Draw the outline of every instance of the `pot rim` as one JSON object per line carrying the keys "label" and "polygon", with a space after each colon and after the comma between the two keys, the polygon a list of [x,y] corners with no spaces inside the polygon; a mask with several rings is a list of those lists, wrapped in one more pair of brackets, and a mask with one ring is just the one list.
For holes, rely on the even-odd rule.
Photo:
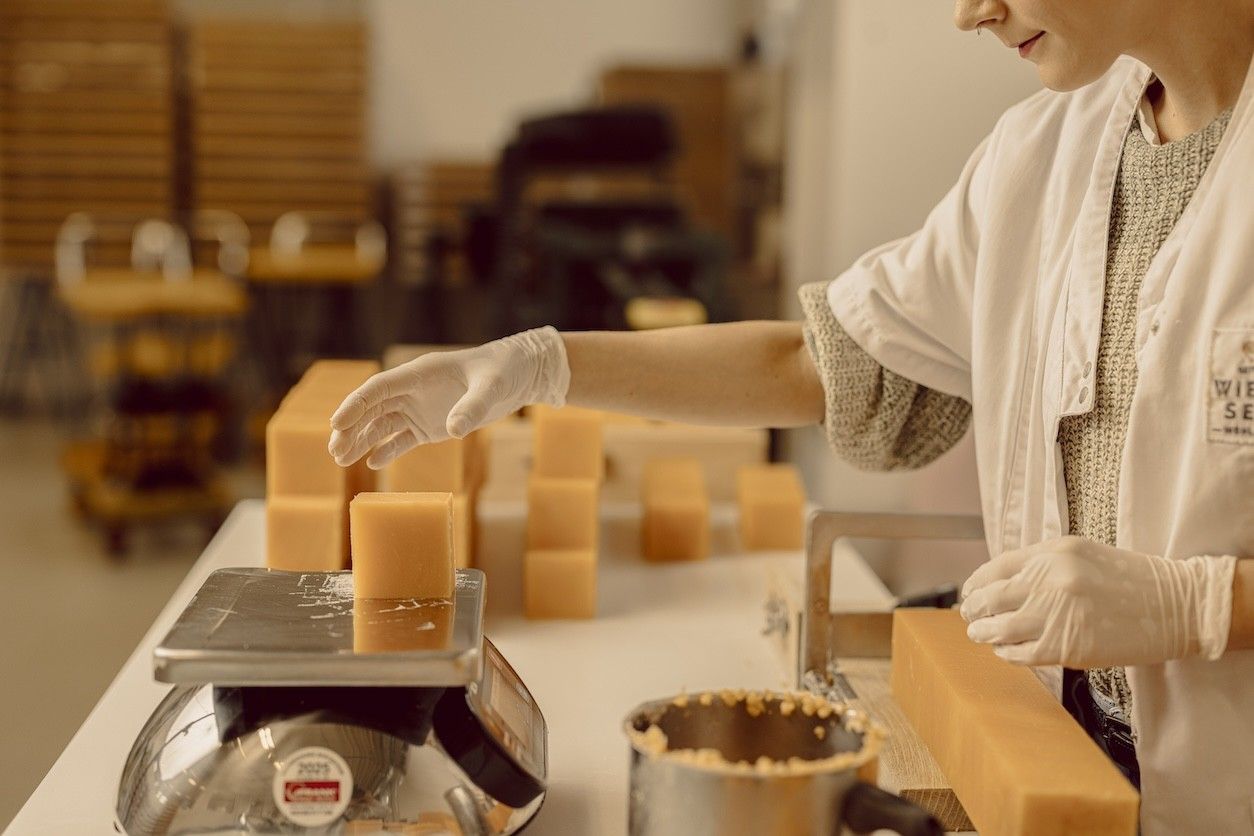
{"label": "pot rim", "polygon": [[[694,695],[682,692],[674,696],[647,701],[636,706],[625,716],[622,728],[633,751],[645,758],[701,773],[773,779],[822,775],[856,770],[879,757],[887,731],[861,708],[841,702],[834,702],[808,691],[724,689],[720,691],[704,691]],[[811,760],[792,758],[786,761],[770,761],[768,765],[728,761],[715,749],[686,749],[657,751],[655,739],[637,729],[635,721],[643,715],[657,714],[672,708],[684,708],[695,700],[703,707],[711,705],[716,700],[730,707],[756,697],[765,702],[792,700],[811,709],[805,715],[825,719],[835,716],[842,728],[859,736],[862,744],[859,750],[838,752],[826,758]]]}

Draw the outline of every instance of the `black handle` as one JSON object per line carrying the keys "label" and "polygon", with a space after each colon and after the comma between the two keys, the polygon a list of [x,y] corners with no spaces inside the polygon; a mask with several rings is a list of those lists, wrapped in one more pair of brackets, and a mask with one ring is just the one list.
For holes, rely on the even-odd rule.
{"label": "black handle", "polygon": [[923,809],[897,796],[866,783],[858,782],[845,794],[841,819],[854,833],[868,833],[878,829],[890,829],[903,836],[942,836],[943,830],[939,822]]}
{"label": "black handle", "polygon": [[960,596],[958,587],[954,584],[947,584],[897,599],[895,606],[899,608],[929,608],[948,609],[956,605]]}

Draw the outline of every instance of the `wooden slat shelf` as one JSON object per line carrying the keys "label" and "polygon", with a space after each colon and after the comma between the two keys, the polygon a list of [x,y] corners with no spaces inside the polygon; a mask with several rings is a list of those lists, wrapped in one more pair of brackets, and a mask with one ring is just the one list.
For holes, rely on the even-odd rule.
{"label": "wooden slat shelf", "polygon": [[86,65],[46,62],[29,62],[13,67],[8,73],[8,88],[18,92],[33,92],[41,94],[59,91],[87,91],[119,89],[161,92],[168,91],[171,69],[167,66]]}
{"label": "wooden slat shelf", "polygon": [[0,176],[41,176],[86,177],[97,178],[166,177],[170,175],[172,164],[167,152],[158,156],[142,157],[88,158],[62,156],[4,155]]}
{"label": "wooden slat shelf", "polygon": [[0,6],[0,21],[33,19],[62,20],[78,20],[85,17],[95,20],[131,20],[148,21],[160,23],[166,21],[168,12],[165,0],[126,0],[122,3],[115,0],[5,0]]}
{"label": "wooden slat shelf", "polygon": [[281,182],[216,180],[200,184],[197,193],[197,200],[202,204],[218,203],[222,204],[250,202],[260,204],[278,204],[286,202],[294,202],[298,204],[315,204],[324,203],[366,205],[372,200],[372,190],[366,182]]}
{"label": "wooden slat shelf", "polygon": [[163,44],[142,42],[128,43],[77,41],[12,42],[0,56],[0,66],[15,67],[25,63],[71,63],[77,66],[127,66],[138,67],[157,66],[168,67],[170,58],[169,51]]}
{"label": "wooden slat shelf", "polygon": [[200,200],[197,205],[203,209],[224,209],[235,213],[251,228],[265,232],[256,240],[268,240],[270,226],[277,217],[287,212],[300,211],[312,213],[331,212],[351,218],[361,223],[369,219],[369,215],[362,209],[360,204],[349,201],[337,203],[288,200],[271,203],[259,203],[238,201],[218,203]]}
{"label": "wooden slat shelf", "polygon": [[[90,211],[91,202],[82,200],[64,201],[27,201],[5,200],[0,196],[0,222],[7,224],[16,221],[56,221],[58,224],[71,214],[77,212]],[[168,212],[169,204],[167,200],[122,200],[110,200],[106,205],[107,211],[139,216],[165,216]]]}
{"label": "wooden slat shelf", "polygon": [[123,90],[93,91],[63,90],[36,92],[5,90],[0,84],[0,106],[6,113],[11,112],[29,113],[34,112],[96,112],[122,115],[134,113],[169,115],[170,95],[168,90],[143,91]]}
{"label": "wooden slat shelf", "polygon": [[125,157],[162,158],[169,156],[169,136],[161,134],[143,135],[37,134],[17,134],[4,137],[5,152],[16,156],[37,154],[46,157],[97,155],[110,161]]}
{"label": "wooden slat shelf", "polygon": [[0,126],[0,132],[5,136],[56,133],[94,134],[151,135],[169,136],[172,130],[169,114],[158,110],[139,112],[31,110],[11,110],[5,112],[4,121]]}
{"label": "wooden slat shelf", "polygon": [[327,21],[305,24],[249,19],[233,20],[202,20],[195,25],[188,40],[194,49],[199,46],[214,47],[215,51],[248,48],[273,50],[276,44],[281,44],[287,49],[302,47],[345,48],[349,46],[360,49],[366,49],[366,30],[360,21]]}
{"label": "wooden slat shelf", "polygon": [[[51,242],[34,243],[5,241],[0,230],[0,262],[9,265],[28,267],[50,268],[54,261],[54,248]],[[91,249],[92,258],[100,263],[115,264],[125,264],[129,261],[130,243],[117,243],[94,244]]]}
{"label": "wooden slat shelf", "polygon": [[169,218],[173,209],[174,151],[172,33],[167,0],[0,0],[0,264],[30,265],[46,269],[53,262],[54,244],[65,218],[76,211],[91,214],[103,239],[91,242],[87,255],[91,263],[124,264],[128,262],[131,230],[139,218]]}
{"label": "wooden slat shelf", "polygon": [[291,93],[280,95],[272,93],[245,91],[199,91],[196,97],[195,108],[197,113],[250,114],[264,114],[306,116],[324,115],[331,117],[358,118],[362,112],[362,100],[360,96],[340,94],[322,94],[316,91]]}
{"label": "wooden slat shelf", "polygon": [[308,51],[272,51],[264,53],[252,47],[234,51],[195,47],[190,50],[189,63],[209,73],[226,70],[257,70],[269,72],[348,72],[360,75],[368,69],[366,57],[359,45],[338,49],[322,47]]}
{"label": "wooden slat shelf", "polygon": [[208,94],[239,91],[277,93],[306,92],[312,89],[324,90],[331,95],[352,93],[361,89],[364,83],[364,74],[339,72],[264,72],[257,70],[223,70],[210,73],[200,68],[192,68],[193,89],[204,91]]}
{"label": "wooden slat shelf", "polygon": [[163,178],[140,179],[136,178],[123,180],[111,179],[94,180],[83,178],[72,179],[29,176],[20,176],[7,177],[0,186],[0,191],[5,199],[16,201],[46,201],[71,200],[82,206],[108,201],[153,201],[168,203],[170,194],[170,184]]}
{"label": "wooden slat shelf", "polygon": [[225,135],[247,137],[267,137],[282,138],[291,136],[346,139],[361,145],[364,128],[361,118],[342,114],[328,115],[321,114],[307,115],[269,114],[262,113],[246,114],[219,112],[202,112],[197,115],[195,130],[205,135]]}
{"label": "wooden slat shelf", "polygon": [[278,181],[286,180],[332,182],[361,183],[370,177],[363,161],[351,160],[245,159],[228,156],[202,156],[196,162],[197,173],[201,181],[247,181],[251,179]]}
{"label": "wooden slat shelf", "polygon": [[365,148],[365,85],[369,65],[366,27],[357,19],[308,22],[202,18],[190,22],[186,38],[191,109],[192,188],[197,207],[227,209],[241,216],[258,242],[268,241],[271,224],[288,211],[333,212],[351,218],[369,219],[372,197]]}
{"label": "wooden slat shelf", "polygon": [[299,159],[311,161],[326,159],[336,161],[357,156],[361,150],[361,142],[356,140],[310,136],[289,135],[284,137],[251,137],[227,135],[208,135],[198,132],[193,139],[195,145],[204,156],[243,158],[258,158]]}
{"label": "wooden slat shelf", "polygon": [[12,42],[69,41],[103,43],[164,43],[169,41],[171,34],[170,24],[162,22],[128,21],[58,20],[24,18],[16,19],[11,18],[5,20],[0,28],[0,42]]}

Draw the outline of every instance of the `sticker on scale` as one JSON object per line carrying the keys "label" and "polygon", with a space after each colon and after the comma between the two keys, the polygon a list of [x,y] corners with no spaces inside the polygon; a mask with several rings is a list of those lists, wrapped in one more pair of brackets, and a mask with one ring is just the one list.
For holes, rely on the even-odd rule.
{"label": "sticker on scale", "polygon": [[347,763],[337,752],[321,747],[306,747],[296,751],[283,760],[273,782],[273,796],[279,811],[289,820],[302,827],[319,827],[337,820],[348,806],[353,790],[353,779]]}
{"label": "sticker on scale", "polygon": [[1254,328],[1238,328],[1234,329],[1217,329],[1212,336],[1208,390],[1207,439],[1212,442],[1254,445]]}

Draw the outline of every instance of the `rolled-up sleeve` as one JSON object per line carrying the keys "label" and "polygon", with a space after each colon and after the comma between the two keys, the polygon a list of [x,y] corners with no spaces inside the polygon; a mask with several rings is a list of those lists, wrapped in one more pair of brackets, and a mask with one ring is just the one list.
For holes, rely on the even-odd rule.
{"label": "rolled-up sleeve", "polygon": [[863,470],[890,471],[922,467],[950,449],[961,439],[970,424],[971,406],[962,398],[933,390],[886,369],[852,339],[836,319],[829,302],[827,282],[807,284],[798,291],[805,318],[803,329],[806,343],[821,380],[825,396],[824,428],[829,444],[842,459]]}

